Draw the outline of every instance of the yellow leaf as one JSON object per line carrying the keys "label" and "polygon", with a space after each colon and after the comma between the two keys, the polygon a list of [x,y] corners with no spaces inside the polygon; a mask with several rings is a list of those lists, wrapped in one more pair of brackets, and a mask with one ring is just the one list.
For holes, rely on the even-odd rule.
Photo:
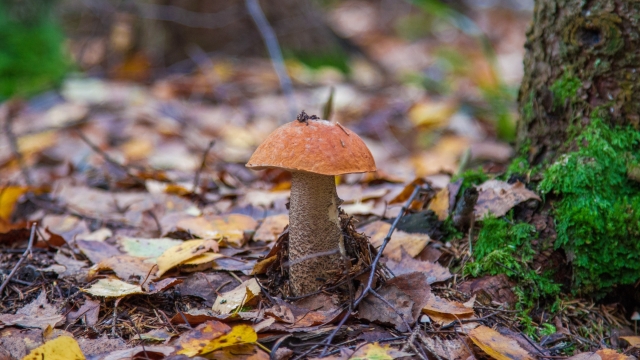
{"label": "yellow leaf", "polygon": [[184,242],[181,244],[167,249],[162,255],[158,257],[157,262],[158,267],[157,276],[160,276],[170,269],[209,251],[218,252],[218,243],[214,240],[190,240]]}
{"label": "yellow leaf", "polygon": [[212,340],[202,349],[201,354],[205,354],[222,348],[240,344],[248,344],[255,343],[258,338],[256,332],[250,325],[241,324],[233,327],[229,333]]}
{"label": "yellow leaf", "polygon": [[195,257],[183,263],[185,265],[199,265],[208,263],[213,261],[219,258],[225,257],[224,255],[217,253],[208,252],[203,254],[202,254]]}
{"label": "yellow leaf", "polygon": [[621,336],[620,338],[628,342],[630,346],[636,347],[640,348],[640,336]]}
{"label": "yellow leaf", "polygon": [[186,230],[202,238],[216,238],[222,236],[225,242],[234,247],[240,247],[244,245],[244,231],[254,231],[257,226],[257,222],[252,218],[248,216],[239,214],[231,214],[223,216],[202,217],[182,219],[176,223],[177,227]]}
{"label": "yellow leaf", "polygon": [[47,342],[33,350],[22,359],[25,360],[40,360],[44,359],[49,360],[80,360],[85,358],[78,344],[72,337],[66,336],[61,336],[57,338]]}
{"label": "yellow leaf", "polygon": [[434,211],[440,221],[444,221],[448,217],[450,204],[449,203],[449,192],[448,187],[445,187],[438,192],[430,203],[428,209]]}
{"label": "yellow leaf", "polygon": [[521,348],[516,341],[508,337],[502,335],[496,331],[486,326],[480,326],[472,330],[468,334],[472,341],[486,353],[493,358],[497,360],[532,360],[534,359],[528,352]]}
{"label": "yellow leaf", "polygon": [[457,110],[458,105],[454,100],[437,102],[435,101],[424,100],[415,104],[414,104],[408,113],[408,117],[413,124],[420,127],[429,128],[438,128],[447,126],[450,118]]}
{"label": "yellow leaf", "polygon": [[28,187],[18,186],[8,186],[0,188],[0,219],[9,220],[12,214],[15,207],[15,204],[20,197],[30,189]]}
{"label": "yellow leaf", "polygon": [[179,347],[176,353],[192,357],[199,354],[203,347],[208,344],[208,342],[230,332],[231,328],[227,325],[221,322],[213,320],[210,320],[200,325],[196,328],[181,336],[179,343]]}

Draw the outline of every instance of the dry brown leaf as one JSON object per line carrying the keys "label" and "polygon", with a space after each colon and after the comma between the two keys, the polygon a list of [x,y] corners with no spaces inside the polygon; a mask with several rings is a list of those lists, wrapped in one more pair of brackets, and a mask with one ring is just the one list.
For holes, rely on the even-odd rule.
{"label": "dry brown leaf", "polygon": [[65,318],[64,316],[58,313],[58,309],[49,303],[47,299],[46,291],[42,291],[37,298],[14,313],[16,314],[0,314],[0,323],[7,325],[15,325],[28,328],[39,328],[43,330],[49,327],[54,328],[63,322]]}
{"label": "dry brown leaf", "polygon": [[153,270],[156,265],[146,261],[143,258],[126,255],[119,255],[102,260],[97,264],[91,267],[88,276],[91,278],[95,276],[98,272],[106,270],[111,270],[123,281],[139,284],[146,279],[149,281],[153,281],[156,277]]}
{"label": "dry brown leaf", "polygon": [[428,261],[423,261],[417,260],[410,256],[403,248],[401,254],[401,259],[399,260],[390,259],[384,264],[397,276],[414,272],[419,272],[426,275],[430,284],[437,282],[445,281],[452,277],[449,269],[442,266],[440,264]]}
{"label": "dry brown leaf", "polygon": [[468,333],[469,338],[488,355],[497,360],[535,360],[528,352],[521,348],[516,341],[508,337],[502,335],[496,331],[486,326],[482,325],[472,330]]}
{"label": "dry brown leaf", "polygon": [[490,213],[497,217],[503,216],[512,208],[518,204],[531,199],[542,201],[534,192],[526,188],[524,184],[518,181],[514,184],[510,184],[496,180],[489,180],[478,186],[479,195],[474,210],[476,219],[480,220]]}
{"label": "dry brown leaf", "polygon": [[258,241],[271,242],[276,241],[279,235],[289,223],[289,216],[286,214],[279,214],[266,217],[256,231],[253,237],[254,241]]}
{"label": "dry brown leaf", "polygon": [[433,352],[443,358],[453,360],[466,360],[473,355],[469,353],[468,346],[458,339],[446,340],[448,339],[442,339],[438,337],[422,337],[421,341],[424,341],[428,347],[428,350]]}
{"label": "dry brown leaf", "polygon": [[89,299],[86,299],[83,305],[77,310],[71,312],[67,314],[66,319],[67,324],[70,324],[74,322],[78,319],[83,319],[85,325],[89,326],[93,326],[97,323],[99,318],[100,302]]}
{"label": "dry brown leaf", "polygon": [[[431,239],[427,234],[407,233],[399,230],[395,230],[390,240],[383,253],[387,257],[400,262],[402,258],[402,250],[406,251],[411,257],[417,256],[425,247]],[[375,247],[379,247],[383,242],[392,224],[377,220],[365,226],[359,230],[369,236],[371,244]]]}

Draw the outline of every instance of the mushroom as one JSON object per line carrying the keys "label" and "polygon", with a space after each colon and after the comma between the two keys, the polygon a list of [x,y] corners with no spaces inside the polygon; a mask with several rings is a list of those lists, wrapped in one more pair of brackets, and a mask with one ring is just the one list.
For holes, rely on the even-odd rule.
{"label": "mushroom", "polygon": [[634,321],[634,332],[637,336],[637,323],[639,319],[640,321],[640,313],[637,312],[639,311],[634,311],[630,319]]}
{"label": "mushroom", "polygon": [[338,211],[338,206],[343,202],[336,196],[335,175],[376,171],[376,167],[372,154],[359,136],[338,124],[323,120],[293,121],[278,128],[258,147],[245,166],[257,170],[276,168],[287,170],[292,173],[290,202],[289,233],[290,282],[292,291],[296,296],[307,294],[319,290],[339,267],[342,257],[345,253]]}

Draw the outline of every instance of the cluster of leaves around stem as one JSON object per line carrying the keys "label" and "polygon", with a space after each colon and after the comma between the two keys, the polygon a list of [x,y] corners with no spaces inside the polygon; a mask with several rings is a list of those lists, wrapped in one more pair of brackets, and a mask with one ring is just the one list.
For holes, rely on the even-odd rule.
{"label": "cluster of leaves around stem", "polygon": [[577,150],[561,157],[544,171],[544,179],[538,186],[543,195],[551,193],[561,196],[561,200],[555,204],[556,230],[558,235],[555,246],[564,249],[572,263],[574,271],[573,288],[576,293],[598,295],[610,290],[617,285],[632,284],[640,279],[640,241],[640,184],[628,177],[628,169],[637,168],[640,160],[640,132],[631,127],[611,127],[599,118],[593,118],[590,124],[578,134],[574,141],[579,146]]}
{"label": "cluster of leaves around stem", "polygon": [[513,290],[518,298],[516,309],[521,310],[519,315],[525,332],[531,335],[536,335],[536,327],[527,313],[542,300],[552,298],[560,293],[560,285],[553,282],[551,272],[539,273],[530,266],[537,251],[531,247],[531,242],[538,236],[533,225],[522,222],[515,222],[508,217],[504,218],[487,217],[484,220],[473,250],[475,261],[467,264],[463,270],[464,274],[473,276],[506,274],[516,285]]}

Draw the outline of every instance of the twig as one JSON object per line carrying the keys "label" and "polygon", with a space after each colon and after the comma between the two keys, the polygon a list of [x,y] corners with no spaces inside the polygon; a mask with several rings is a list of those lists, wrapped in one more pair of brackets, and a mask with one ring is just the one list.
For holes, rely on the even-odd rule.
{"label": "twig", "polygon": [[114,159],[108,154],[97,146],[89,139],[84,135],[84,133],[79,130],[75,129],[75,133],[95,152],[99,155],[106,161],[111,164],[121,169],[129,176],[135,179],[139,179],[136,175],[132,173],[129,167],[119,162]]}
{"label": "twig", "polygon": [[281,50],[276,36],[272,28],[268,22],[257,0],[245,0],[246,8],[254,21],[262,37],[271,59],[273,65],[279,79],[280,84],[287,101],[290,119],[295,119],[297,114],[295,99],[293,93],[293,88],[291,80],[288,75],[285,67]]}
{"label": "twig", "polygon": [[206,165],[206,160],[210,151],[214,145],[215,144],[215,140],[211,140],[208,145],[204,153],[203,152],[202,160],[200,166],[195,175],[194,179],[193,188],[193,192],[196,193],[196,190],[199,185],[200,178],[201,174],[204,169]]}
{"label": "twig", "polygon": [[372,289],[372,285],[378,263],[386,246],[390,240],[393,233],[405,211],[406,211],[417,196],[424,187],[416,186],[413,192],[405,204],[401,209],[396,218],[391,226],[387,235],[384,239],[372,264],[368,281],[366,286],[361,295],[355,300],[353,304],[350,304],[350,308],[338,325],[327,338],[325,342],[324,348],[321,354],[321,357],[326,356],[326,352],[328,348],[327,344],[330,344],[338,332],[341,327],[347,320],[350,316],[352,311],[350,311],[358,306],[358,305]]}
{"label": "twig", "polygon": [[4,281],[0,287],[0,295],[11,279],[16,273],[20,267],[27,257],[32,255],[32,248],[35,236],[36,223],[34,222],[32,225],[29,239],[28,246],[17,263]]}

